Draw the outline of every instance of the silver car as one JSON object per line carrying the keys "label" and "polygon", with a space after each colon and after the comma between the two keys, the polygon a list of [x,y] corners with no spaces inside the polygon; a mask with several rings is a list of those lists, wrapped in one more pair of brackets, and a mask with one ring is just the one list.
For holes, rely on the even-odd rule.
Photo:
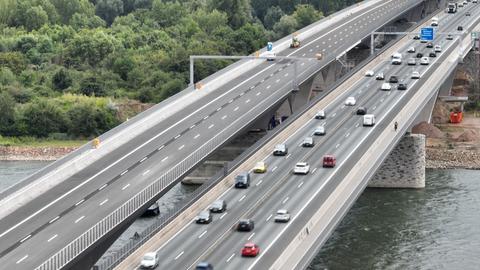
{"label": "silver car", "polygon": [[275,222],[281,222],[285,223],[289,221],[290,220],[290,216],[289,212],[285,209],[281,209],[276,212],[274,219]]}
{"label": "silver car", "polygon": [[326,134],[325,127],[323,126],[320,126],[316,127],[313,134],[317,136],[322,136]]}

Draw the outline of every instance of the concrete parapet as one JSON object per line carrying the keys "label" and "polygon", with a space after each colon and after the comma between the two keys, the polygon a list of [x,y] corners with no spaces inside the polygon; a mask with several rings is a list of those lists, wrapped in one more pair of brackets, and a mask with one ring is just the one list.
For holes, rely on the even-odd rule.
{"label": "concrete parapet", "polygon": [[426,139],[424,134],[406,134],[400,141],[380,167],[370,181],[367,187],[386,188],[425,188],[425,143]]}

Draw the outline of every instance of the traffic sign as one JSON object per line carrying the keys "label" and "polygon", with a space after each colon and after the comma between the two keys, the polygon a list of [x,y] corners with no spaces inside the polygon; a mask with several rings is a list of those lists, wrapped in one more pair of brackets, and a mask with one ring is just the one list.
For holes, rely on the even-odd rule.
{"label": "traffic sign", "polygon": [[421,28],[421,40],[423,40],[432,41],[434,38],[434,29],[431,27],[424,27],[426,28]]}
{"label": "traffic sign", "polygon": [[480,35],[479,36],[479,32],[471,32],[471,35],[472,39],[479,39]]}

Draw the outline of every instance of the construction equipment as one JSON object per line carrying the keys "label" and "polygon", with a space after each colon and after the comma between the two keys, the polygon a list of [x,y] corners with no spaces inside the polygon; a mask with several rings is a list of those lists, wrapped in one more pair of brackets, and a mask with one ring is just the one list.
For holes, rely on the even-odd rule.
{"label": "construction equipment", "polygon": [[300,47],[300,42],[296,34],[293,34],[292,39],[290,46],[290,48],[296,48]]}

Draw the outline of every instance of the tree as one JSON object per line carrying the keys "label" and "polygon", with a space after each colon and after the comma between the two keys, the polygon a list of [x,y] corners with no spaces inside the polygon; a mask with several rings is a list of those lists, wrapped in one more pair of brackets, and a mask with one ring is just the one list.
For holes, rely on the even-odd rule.
{"label": "tree", "polygon": [[66,132],[66,127],[67,119],[65,113],[54,102],[42,99],[40,99],[33,103],[27,104],[23,112],[23,118],[21,119],[25,126],[29,135],[40,137],[47,137],[51,133]]}
{"label": "tree", "polygon": [[75,13],[70,20],[70,24],[74,29],[79,30],[83,29],[88,28],[92,29],[100,27],[105,27],[106,23],[103,19],[98,16],[89,16],[85,14]]}
{"label": "tree", "polygon": [[296,10],[293,15],[293,16],[296,20],[299,28],[302,28],[311,24],[317,21],[322,17],[322,13],[317,11],[312,5],[298,5],[296,6]]}
{"label": "tree", "polygon": [[226,12],[229,16],[229,24],[232,28],[237,29],[244,25],[248,22],[252,20],[251,12],[251,8],[249,0],[210,0],[209,4],[212,9],[217,9]]}
{"label": "tree", "polygon": [[72,39],[68,44],[67,49],[69,57],[75,62],[80,63],[87,63],[93,66],[95,66],[109,55],[109,54],[114,52],[116,46],[120,46],[119,42],[113,36],[109,35],[102,31],[92,30],[83,30]]}
{"label": "tree", "polygon": [[65,24],[67,24],[75,13],[84,14],[90,16],[94,16],[94,5],[87,0],[50,0],[56,8],[61,18],[61,21]]}
{"label": "tree", "polygon": [[1,92],[0,95],[0,134],[4,136],[7,135],[11,135],[12,127],[14,125],[15,119],[15,101],[11,95],[7,92]]}
{"label": "tree", "polygon": [[208,12],[203,9],[199,9],[193,14],[193,18],[198,24],[202,30],[209,34],[213,33],[214,31],[228,23],[228,17],[226,13],[218,11],[219,10],[213,10],[212,12]]}
{"label": "tree", "polygon": [[172,26],[176,24],[183,18],[187,15],[187,11],[180,3],[176,2],[163,2],[163,0],[154,0],[152,6],[152,16],[158,24],[162,27],[167,27]]}
{"label": "tree", "polygon": [[92,76],[91,76],[82,80],[80,84],[80,89],[81,93],[87,96],[105,96],[105,91],[103,86],[102,83],[98,82],[96,77]]}
{"label": "tree", "polygon": [[108,25],[111,25],[117,16],[123,14],[124,10],[124,3],[120,0],[98,0],[98,1],[95,7],[95,11],[98,16],[105,20]]}
{"label": "tree", "polygon": [[273,6],[269,8],[268,9],[263,20],[265,28],[272,30],[275,23],[279,21],[281,17],[285,15],[281,8],[277,6]]}
{"label": "tree", "polygon": [[48,23],[48,16],[46,12],[44,11],[42,7],[38,6],[34,7],[32,7],[28,9],[25,13],[23,25],[30,31],[38,29],[45,24]]}
{"label": "tree", "polygon": [[281,37],[286,36],[292,33],[297,30],[298,26],[298,24],[296,20],[293,16],[288,15],[284,15],[280,20],[280,21],[275,24],[273,28],[277,36],[277,37]]}
{"label": "tree", "polygon": [[0,66],[3,67],[7,67],[12,71],[15,73],[19,73],[26,68],[27,63],[25,57],[21,53],[17,52],[0,52]]}
{"label": "tree", "polygon": [[15,15],[16,5],[17,5],[16,0],[1,0],[0,3],[0,25],[5,24],[3,25],[11,24],[12,20]]}
{"label": "tree", "polygon": [[87,102],[89,103],[83,103],[77,104],[68,111],[68,115],[70,124],[67,132],[73,135],[86,137],[97,136],[105,132],[114,127],[118,124],[118,120],[115,118],[114,111],[108,108],[104,107],[98,107],[93,103]]}
{"label": "tree", "polygon": [[126,54],[115,59],[114,63],[113,64],[113,71],[119,75],[122,79],[126,81],[128,77],[129,72],[133,69],[135,64],[131,57],[127,56]]}
{"label": "tree", "polygon": [[56,90],[61,91],[65,90],[66,89],[72,85],[73,81],[69,73],[66,69],[62,68],[59,70],[53,75],[52,80],[52,84]]}

